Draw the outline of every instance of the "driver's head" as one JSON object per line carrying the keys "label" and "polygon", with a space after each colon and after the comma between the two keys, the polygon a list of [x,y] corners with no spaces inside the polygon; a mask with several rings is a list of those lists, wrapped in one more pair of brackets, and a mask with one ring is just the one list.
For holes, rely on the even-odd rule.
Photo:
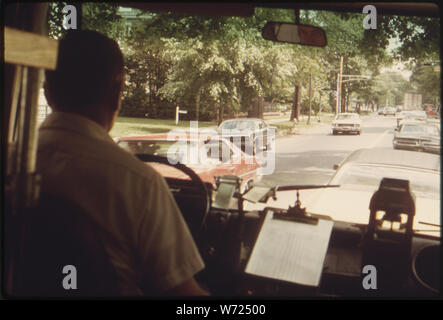
{"label": "driver's head", "polygon": [[83,115],[103,125],[109,131],[120,106],[120,96],[124,75],[123,56],[117,43],[113,40],[97,32],[86,30],[70,30],[64,38],[59,41],[58,60],[56,70],[46,72],[45,92],[49,105],[56,111],[68,112]]}

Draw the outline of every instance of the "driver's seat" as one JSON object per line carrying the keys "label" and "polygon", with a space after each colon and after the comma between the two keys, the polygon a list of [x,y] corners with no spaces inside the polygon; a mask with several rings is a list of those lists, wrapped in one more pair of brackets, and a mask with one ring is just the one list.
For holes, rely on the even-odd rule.
{"label": "driver's seat", "polygon": [[[106,253],[101,237],[102,231],[88,216],[83,210],[74,204],[64,199],[42,193],[38,206],[25,213],[23,234],[21,244],[20,260],[16,270],[17,274],[17,282],[14,289],[14,296],[27,297],[77,297],[94,296],[98,297],[119,295],[116,272]],[[63,273],[66,266],[75,266],[75,275],[72,269]],[[70,288],[75,287],[77,289],[66,289],[66,282]]]}

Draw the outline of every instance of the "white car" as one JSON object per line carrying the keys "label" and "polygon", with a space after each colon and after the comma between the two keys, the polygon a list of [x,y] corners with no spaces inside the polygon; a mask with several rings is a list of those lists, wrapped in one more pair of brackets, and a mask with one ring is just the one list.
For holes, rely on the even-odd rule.
{"label": "white car", "polygon": [[308,206],[310,213],[321,214],[325,213],[336,221],[345,221],[351,223],[368,224],[370,217],[369,205],[374,192],[379,188],[380,182],[384,178],[409,180],[410,190],[414,193],[415,214],[413,224],[414,233],[437,237],[441,236],[439,227],[440,223],[440,159],[438,155],[401,150],[395,150],[383,148],[361,149],[353,152],[337,166],[337,170],[328,184],[340,186],[336,188],[321,189],[313,195]]}
{"label": "white car", "polygon": [[345,133],[355,133],[359,135],[361,134],[361,120],[360,116],[356,113],[341,113],[336,116],[336,117],[332,123],[332,134],[334,135],[340,132]]}

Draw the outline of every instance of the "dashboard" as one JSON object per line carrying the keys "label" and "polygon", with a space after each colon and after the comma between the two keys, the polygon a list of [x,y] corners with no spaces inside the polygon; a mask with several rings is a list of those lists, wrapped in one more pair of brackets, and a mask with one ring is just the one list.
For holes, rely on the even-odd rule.
{"label": "dashboard", "polygon": [[[440,239],[422,235],[413,235],[408,242],[385,241],[371,247],[366,240],[368,226],[338,221],[334,221],[323,265],[320,284],[316,286],[307,286],[281,280],[256,276],[245,273],[245,268],[258,237],[266,210],[272,210],[286,215],[286,210],[270,208],[260,211],[243,211],[239,205],[238,193],[231,198],[234,209],[222,209],[214,207],[214,194],[218,191],[207,184],[210,202],[209,210],[205,215],[205,220],[199,233],[195,235],[195,228],[193,233],[206,267],[196,278],[215,296],[295,297],[438,297],[440,288]],[[185,182],[187,188],[179,187],[182,182],[178,179],[174,180],[167,179],[176,200],[187,222],[195,227],[194,215],[196,211],[197,193],[190,182]],[[374,267],[374,274],[365,273],[366,264]],[[369,274],[373,283],[368,288],[367,283]],[[312,215],[316,217],[328,220],[327,216]]]}

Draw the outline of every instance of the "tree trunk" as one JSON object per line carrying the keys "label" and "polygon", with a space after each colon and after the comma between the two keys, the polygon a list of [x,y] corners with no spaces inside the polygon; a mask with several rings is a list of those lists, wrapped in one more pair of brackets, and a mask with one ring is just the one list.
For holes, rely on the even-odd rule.
{"label": "tree trunk", "polygon": [[264,107],[264,103],[265,101],[263,97],[259,97],[258,100],[258,110],[257,117],[261,119],[263,119]]}
{"label": "tree trunk", "polygon": [[198,90],[196,97],[196,113],[195,117],[196,121],[199,121],[199,117],[200,101],[200,90]]}
{"label": "tree trunk", "polygon": [[299,118],[299,102],[300,90],[300,86],[298,83],[295,87],[294,97],[294,101],[292,107],[290,119],[290,121],[294,121],[294,117],[298,122]]}
{"label": "tree trunk", "polygon": [[257,118],[263,118],[264,104],[264,98],[262,97],[257,97],[252,100],[252,108],[248,110],[248,117]]}
{"label": "tree trunk", "polygon": [[219,110],[218,125],[219,125],[223,122],[224,106],[220,100],[219,105]]}

